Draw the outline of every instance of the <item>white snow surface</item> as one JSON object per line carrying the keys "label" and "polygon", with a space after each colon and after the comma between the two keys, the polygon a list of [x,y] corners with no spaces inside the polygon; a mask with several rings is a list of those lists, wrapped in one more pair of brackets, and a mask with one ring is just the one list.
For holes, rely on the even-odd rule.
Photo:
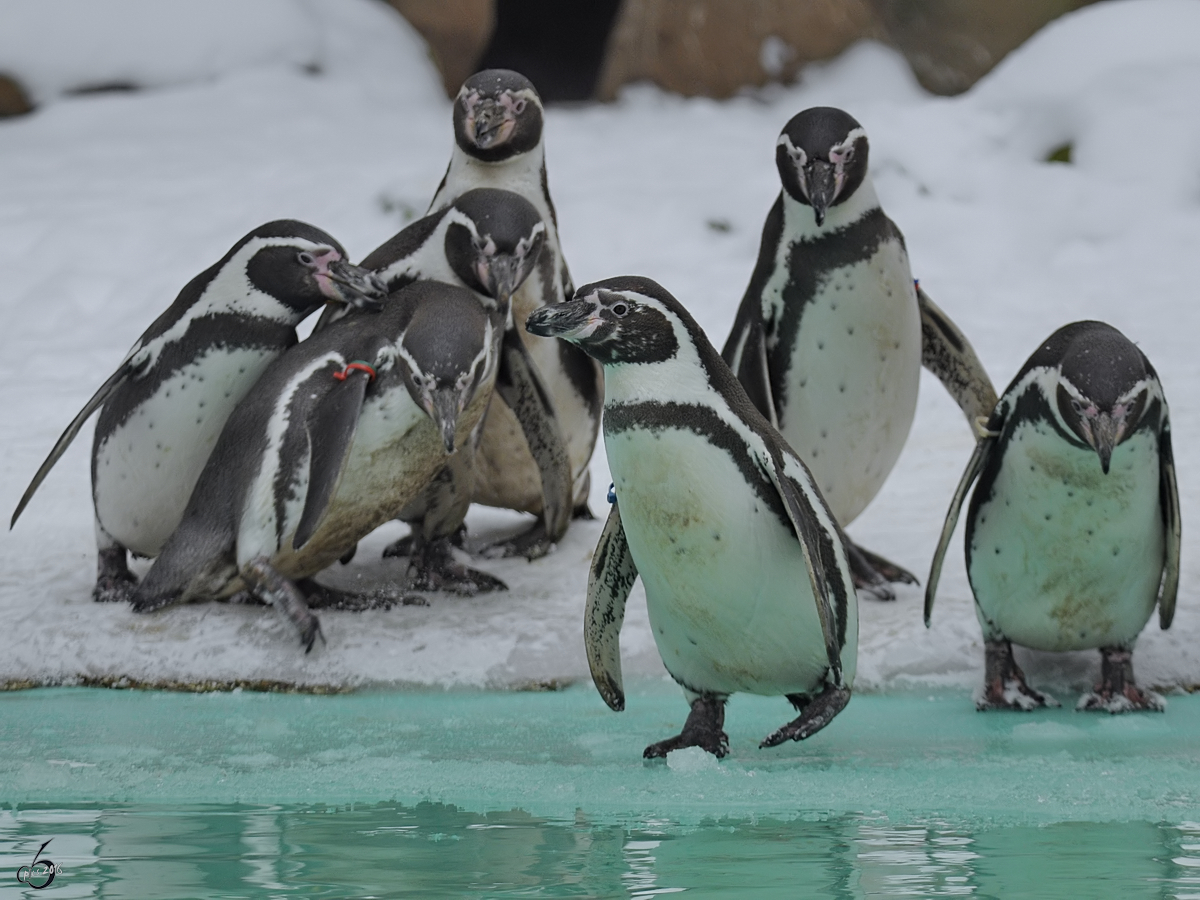
{"label": "white snow surface", "polygon": [[[1138,342],[1158,369],[1171,402],[1184,522],[1183,570],[1177,617],[1167,633],[1152,618],[1134,656],[1140,682],[1162,689],[1200,685],[1200,570],[1190,518],[1200,499],[1193,444],[1200,436],[1196,247],[1200,247],[1200,5],[1190,0],[1115,0],[1068,15],[1045,29],[967,94],[950,100],[923,93],[898,54],[873,43],[858,44],[832,63],[807,68],[799,82],[716,103],[634,86],[611,106],[551,107],[545,120],[549,173],[565,253],[578,285],[622,273],[653,276],[689,306],[718,348],[724,341],[756,257],[762,221],[780,187],[773,162],[776,134],[795,112],[813,105],[840,105],[862,122],[871,138],[871,168],[885,209],[903,230],[921,284],[968,334],[1001,391],[1041,338],[1080,317],[1107,320]],[[327,229],[360,258],[425,209],[450,156],[450,110],[420,40],[387,6],[368,0],[212,0],[172,3],[5,0],[0,69],[17,75],[43,105],[31,116],[0,122],[0,271],[4,272],[0,507],[10,511],[63,428],[177,291],[248,230],[272,218],[297,217]],[[321,612],[327,644],[303,655],[290,625],[268,608],[219,604],[179,607],[144,616],[90,600],[94,561],[89,478],[90,426],[76,440],[0,547],[0,613],[8,635],[0,661],[0,683],[127,679],[140,682],[267,680],[314,686],[418,685],[503,687],[588,678],[581,631],[587,565],[602,523],[577,523],[553,555],[538,561],[475,561],[510,584],[510,592],[466,600],[433,594],[429,606],[365,613]],[[982,680],[982,644],[963,567],[960,529],[947,560],[930,631],[923,626],[921,589],[903,587],[895,604],[862,600],[858,689],[885,690],[916,684],[969,690]],[[965,420],[936,380],[923,373],[917,418],[906,449],[881,494],[849,531],[856,540],[925,577],[947,505],[973,445]],[[1097,653],[1046,655],[1017,650],[1033,685],[1061,693],[1087,691],[1098,676]],[[622,640],[626,677],[663,677],[638,587],[631,598]],[[353,563],[324,577],[339,585],[384,583],[404,570],[378,552],[404,530],[392,524],[365,541]],[[476,539],[519,526],[517,514],[473,509],[469,522]],[[593,511],[606,515],[607,465],[600,447],[593,463]],[[79,87],[136,84],[138,92],[74,94]],[[1072,165],[1046,163],[1048,152],[1071,141]]]}

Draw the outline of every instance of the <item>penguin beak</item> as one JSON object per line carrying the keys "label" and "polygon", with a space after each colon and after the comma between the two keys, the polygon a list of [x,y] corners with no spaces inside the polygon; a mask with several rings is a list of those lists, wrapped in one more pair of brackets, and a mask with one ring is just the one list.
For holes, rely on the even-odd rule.
{"label": "penguin beak", "polygon": [[837,197],[838,183],[836,165],[817,159],[812,162],[811,167],[806,167],[802,177],[806,178],[807,195],[814,210],[817,226],[822,225],[828,208]]}
{"label": "penguin beak", "polygon": [[1125,421],[1118,420],[1106,413],[1100,412],[1090,423],[1090,429],[1092,440],[1092,446],[1099,456],[1103,472],[1107,475],[1110,469],[1111,457],[1115,446],[1119,444],[1123,436]]}
{"label": "penguin beak", "polygon": [[467,129],[468,134],[477,146],[485,150],[508,141],[516,122],[511,113],[494,99],[481,99],[468,114]]}
{"label": "penguin beak", "polygon": [[601,321],[592,315],[594,308],[593,302],[583,299],[576,299],[536,310],[527,318],[525,326],[530,333],[545,337],[556,337],[569,340],[587,337]]}
{"label": "penguin beak", "polygon": [[525,280],[527,273],[522,271],[521,261],[509,254],[496,254],[488,263],[486,273],[487,277],[486,282],[489,291],[502,307],[506,308],[512,296]]}
{"label": "penguin beak", "polygon": [[386,285],[380,277],[370,270],[340,260],[329,264],[327,272],[331,290],[325,292],[332,302],[339,303],[359,309],[377,311],[382,308],[381,301],[388,295]]}
{"label": "penguin beak", "polygon": [[455,451],[457,419],[460,413],[459,397],[456,391],[448,388],[432,390],[430,397],[431,415],[441,434],[447,454],[451,454]]}

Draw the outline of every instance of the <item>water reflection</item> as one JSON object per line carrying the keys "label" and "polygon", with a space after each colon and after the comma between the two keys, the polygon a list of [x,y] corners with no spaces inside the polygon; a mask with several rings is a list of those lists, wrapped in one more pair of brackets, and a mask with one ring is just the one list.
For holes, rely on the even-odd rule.
{"label": "water reflection", "polygon": [[539,819],[521,811],[476,813],[441,804],[423,803],[413,807],[390,804],[344,807],[200,807],[171,811],[141,806],[0,809],[0,898],[37,895],[14,879],[17,868],[30,862],[44,840],[63,872],[53,884],[54,897],[204,898],[285,897],[656,897],[673,893],[697,897],[1040,897],[1200,898],[1200,824],[1082,823],[1012,827],[934,821],[895,823],[881,816],[801,816],[788,821],[717,819],[687,826],[655,819],[593,821],[581,811],[573,821]]}

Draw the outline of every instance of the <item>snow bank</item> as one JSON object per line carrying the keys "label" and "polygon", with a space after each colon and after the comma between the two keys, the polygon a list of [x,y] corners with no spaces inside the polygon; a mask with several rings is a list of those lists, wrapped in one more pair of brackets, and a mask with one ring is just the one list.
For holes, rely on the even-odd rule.
{"label": "snow bank", "polygon": [[[1001,388],[1042,338],[1069,320],[1104,318],[1141,344],[1161,374],[1172,411],[1184,522],[1183,577],[1175,626],[1161,633],[1152,619],[1134,655],[1139,679],[1158,688],[1200,685],[1200,565],[1191,517],[1200,497],[1191,448],[1200,437],[1200,408],[1189,399],[1200,379],[1193,260],[1200,241],[1200,127],[1194,114],[1200,47],[1189,46],[1200,6],[1173,0],[1124,0],[1091,6],[1049,27],[972,91],[951,100],[923,94],[895,52],[862,44],[832,63],[807,69],[800,83],[718,103],[633,87],[614,105],[551,109],[547,119],[548,165],[564,248],[577,284],[628,272],[655,277],[689,306],[717,345],[724,341],[756,256],[762,221],[779,188],[773,161],[777,131],[798,110],[816,104],[842,105],[864,124],[872,141],[872,167],[884,207],[903,229],[921,283],[967,333]],[[388,9],[365,0],[273,0],[272,5],[171,4],[177,21],[191,22],[171,54],[135,34],[77,7],[80,34],[115,34],[99,57],[82,56],[32,4],[12,4],[26,19],[0,36],[32,59],[21,72],[47,97],[83,84],[135,76],[175,90],[70,97],[0,126],[0,250],[5,317],[0,364],[0,508],[11,509],[59,433],[140,333],[185,283],[251,227],[291,215],[328,229],[359,258],[424,209],[444,170],[452,142],[449,111],[421,45]],[[304,657],[285,623],[265,608],[209,604],[142,616],[89,601],[94,561],[85,433],[61,461],[0,548],[0,611],[10,636],[0,660],[0,681],[278,682],[331,687],[382,684],[508,686],[587,679],[581,636],[586,567],[601,524],[577,523],[556,553],[541,561],[478,562],[510,584],[509,593],[469,600],[434,595],[430,605],[368,614],[322,613],[327,645]],[[862,603],[858,687],[880,691],[915,682],[970,690],[981,678],[982,645],[963,568],[960,533],[947,559],[931,630],[921,624],[921,591],[906,588],[894,604]],[[884,492],[850,529],[855,539],[923,576],[972,441],[961,414],[935,380],[924,375],[916,425]],[[1097,676],[1097,655],[1020,653],[1032,681],[1070,704]],[[663,677],[638,587],[621,638],[627,677]],[[367,585],[395,578],[399,564],[378,557],[396,527],[372,535],[351,565],[328,573],[332,583]],[[221,13],[243,23],[242,36],[264,28],[269,8],[290,23],[234,40],[218,68],[205,53]],[[517,515],[476,509],[468,521],[479,538],[519,526]],[[604,514],[608,471],[602,452],[593,460],[593,509]],[[1045,163],[1046,152],[1070,140],[1072,165]]]}

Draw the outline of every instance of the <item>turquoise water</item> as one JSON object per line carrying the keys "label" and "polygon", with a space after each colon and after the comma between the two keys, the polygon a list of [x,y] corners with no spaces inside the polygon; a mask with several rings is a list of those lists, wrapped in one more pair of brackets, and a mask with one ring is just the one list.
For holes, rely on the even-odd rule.
{"label": "turquoise water", "polygon": [[[369,693],[332,697],[240,693],[197,695],[70,689],[27,691],[0,696],[0,897],[648,897],[681,892],[694,897],[1200,897],[1200,697],[1172,697],[1166,715],[1110,716],[1052,710],[1031,714],[976,714],[964,693],[857,696],[829,729],[805,743],[760,752],[756,742],[791,715],[783,700],[736,697],[726,716],[732,754],[721,764],[695,751],[649,765],[639,758],[643,745],[679,730],[687,707],[671,687],[648,683],[631,689],[626,713],[609,712],[588,685],[556,693]],[[21,886],[15,875],[49,838],[45,852],[62,870],[44,892]]]}

